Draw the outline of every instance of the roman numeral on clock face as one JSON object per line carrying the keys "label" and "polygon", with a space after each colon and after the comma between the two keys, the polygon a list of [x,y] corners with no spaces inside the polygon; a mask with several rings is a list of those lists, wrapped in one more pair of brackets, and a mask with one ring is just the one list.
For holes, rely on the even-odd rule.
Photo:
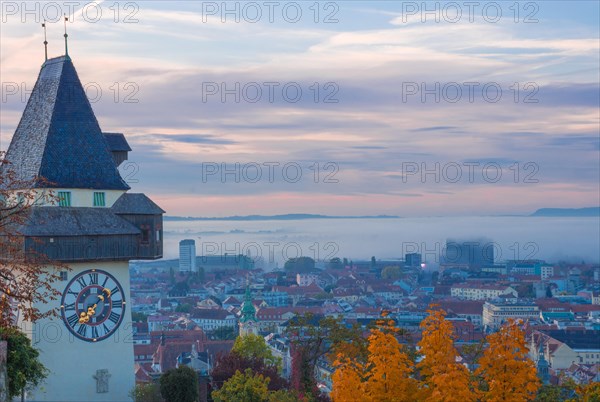
{"label": "roman numeral on clock face", "polygon": [[121,323],[125,309],[125,293],[116,278],[108,272],[98,269],[94,269],[80,272],[68,283],[62,294],[61,305],[61,314],[65,325],[71,333],[81,340],[91,342],[101,341],[113,335]]}
{"label": "roman numeral on clock face", "polygon": [[95,285],[97,285],[99,280],[99,276],[98,273],[94,272],[89,274],[90,284]]}
{"label": "roman numeral on clock face", "polygon": [[79,277],[78,279],[77,277],[77,282],[79,283],[82,289],[86,287],[87,285],[87,284],[84,277]]}
{"label": "roman numeral on clock face", "polygon": [[88,325],[84,324],[80,324],[79,329],[78,327],[77,332],[80,336],[85,337],[86,337]]}
{"label": "roman numeral on clock face", "polygon": [[67,321],[70,327],[74,327],[77,322],[78,322],[79,318],[77,314],[73,314],[67,318]]}
{"label": "roman numeral on clock face", "polygon": [[108,318],[111,321],[116,324],[119,320],[120,316],[116,313],[115,312],[111,312]]}

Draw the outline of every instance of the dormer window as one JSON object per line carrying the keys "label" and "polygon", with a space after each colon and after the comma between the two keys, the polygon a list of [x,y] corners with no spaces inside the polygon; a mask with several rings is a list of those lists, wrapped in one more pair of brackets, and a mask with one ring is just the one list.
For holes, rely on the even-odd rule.
{"label": "dormer window", "polygon": [[58,205],[62,207],[70,207],[71,205],[71,192],[69,191],[58,191],[57,195],[58,197]]}
{"label": "dormer window", "polygon": [[96,207],[105,207],[106,205],[105,196],[105,192],[94,192],[93,199],[93,206]]}

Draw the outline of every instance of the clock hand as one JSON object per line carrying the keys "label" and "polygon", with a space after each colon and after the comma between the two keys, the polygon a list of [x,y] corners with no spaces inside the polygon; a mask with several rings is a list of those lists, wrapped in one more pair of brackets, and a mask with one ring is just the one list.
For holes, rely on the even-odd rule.
{"label": "clock hand", "polygon": [[[98,302],[106,300],[104,299],[106,298],[102,295],[98,295],[98,301],[87,309],[87,313],[83,312],[82,312],[80,316],[79,323],[82,324],[89,322],[89,321],[94,314],[95,316],[95,310],[97,306]],[[102,293],[106,292],[107,293],[107,297],[110,297],[111,293],[111,292],[108,288],[104,288]]]}
{"label": "clock hand", "polygon": [[88,313],[84,312],[81,312],[78,322],[83,325],[84,323],[85,325],[88,321],[89,322],[90,317]]}

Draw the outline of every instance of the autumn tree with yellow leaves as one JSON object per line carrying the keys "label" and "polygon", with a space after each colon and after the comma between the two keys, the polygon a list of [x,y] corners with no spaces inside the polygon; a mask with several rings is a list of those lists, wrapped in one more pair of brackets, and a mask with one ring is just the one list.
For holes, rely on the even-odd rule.
{"label": "autumn tree with yellow leaves", "polygon": [[432,305],[428,311],[429,315],[421,322],[422,338],[418,345],[423,359],[417,366],[423,379],[421,385],[422,397],[424,401],[467,402],[475,402],[477,398],[473,390],[468,369],[463,365],[457,362],[458,353],[454,345],[453,324],[445,319],[446,313]]}
{"label": "autumn tree with yellow leaves", "polygon": [[334,365],[336,372],[332,375],[333,387],[331,396],[334,402],[359,401],[376,402],[399,402],[415,400],[417,391],[417,381],[411,377],[413,370],[413,363],[397,338],[398,329],[394,324],[393,320],[384,319],[379,321],[377,327],[372,329],[368,338],[367,356],[363,363],[358,353],[354,356],[338,352]]}
{"label": "autumn tree with yellow leaves", "polygon": [[518,402],[534,400],[537,392],[541,385],[533,362],[527,358],[528,350],[526,345],[524,332],[520,329],[515,321],[511,320],[501,327],[498,332],[488,335],[487,339],[488,345],[478,362],[479,366],[474,374],[482,379],[482,387],[481,400],[488,402]]}

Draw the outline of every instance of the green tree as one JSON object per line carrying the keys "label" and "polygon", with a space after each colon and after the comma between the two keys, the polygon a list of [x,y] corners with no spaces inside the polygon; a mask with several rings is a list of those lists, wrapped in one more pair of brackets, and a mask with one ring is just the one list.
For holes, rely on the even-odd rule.
{"label": "green tree", "polygon": [[196,402],[199,396],[197,375],[194,370],[186,366],[182,366],[178,368],[169,370],[162,375],[159,380],[160,386],[160,392],[163,398],[168,402]]}
{"label": "green tree", "polygon": [[30,340],[24,333],[15,328],[10,328],[0,327],[0,340],[7,341],[8,347],[7,361],[8,381],[8,393],[9,399],[19,396],[26,390],[37,386],[48,376],[48,371],[38,359],[39,355],[38,350],[32,347]]}
{"label": "green tree", "polygon": [[176,308],[175,312],[189,313],[191,312],[193,307],[192,305],[188,303],[183,303],[185,304],[179,304]]}
{"label": "green tree", "polygon": [[234,352],[245,358],[252,359],[263,359],[267,365],[274,365],[281,369],[281,359],[273,355],[262,336],[252,334],[248,334],[244,336],[238,336],[235,341],[232,350]]}
{"label": "green tree", "polygon": [[570,399],[569,402],[600,402],[600,382],[592,382],[588,384],[577,385],[575,390],[577,399]]}
{"label": "green tree", "polygon": [[396,280],[400,278],[401,274],[401,268],[398,266],[387,266],[385,267],[384,267],[381,273],[381,277],[384,279],[392,280]]}
{"label": "green tree", "polygon": [[328,267],[332,269],[341,269],[344,267],[341,259],[337,257],[336,257],[329,260]]}
{"label": "green tree", "polygon": [[268,384],[270,379],[266,378],[259,374],[255,374],[251,369],[246,369],[244,373],[237,371],[235,375],[225,382],[219,390],[213,391],[211,395],[215,402],[229,402],[233,401],[256,402],[265,402],[269,400]]}
{"label": "green tree", "polygon": [[139,312],[132,312],[132,321],[135,322],[147,322],[148,317],[147,316],[146,314]]}
{"label": "green tree", "polygon": [[543,385],[539,390],[535,400],[537,402],[562,402],[567,401],[569,397],[573,393],[575,386],[553,385]]}
{"label": "green tree", "polygon": [[286,261],[284,265],[285,272],[301,272],[299,273],[309,272],[315,269],[315,260],[309,257],[302,256],[297,258],[291,258]]}
{"label": "green tree", "polygon": [[291,320],[286,333],[291,340],[292,365],[291,382],[292,388],[301,394],[314,399],[321,398],[314,375],[317,363],[322,357],[326,357],[333,361],[337,356],[341,346],[346,352],[346,346],[349,342],[355,346],[353,350],[361,350],[366,356],[366,343],[359,325],[355,324],[352,328],[348,328],[339,318],[326,317],[318,319],[315,315],[309,313],[302,316],[298,315]]}
{"label": "green tree", "polygon": [[199,283],[201,283],[205,281],[205,268],[201,266],[199,268],[198,266],[198,271],[196,274],[197,279]]}
{"label": "green tree", "polygon": [[174,285],[176,281],[175,276],[175,272],[173,267],[170,267],[169,270],[170,285]]}
{"label": "green tree", "polygon": [[221,326],[207,333],[210,339],[221,340],[232,340],[236,339],[237,335],[235,328],[230,326]]}
{"label": "green tree", "polygon": [[161,395],[159,385],[155,383],[147,383],[145,384],[137,384],[134,388],[130,393],[130,397],[136,402],[165,402]]}

